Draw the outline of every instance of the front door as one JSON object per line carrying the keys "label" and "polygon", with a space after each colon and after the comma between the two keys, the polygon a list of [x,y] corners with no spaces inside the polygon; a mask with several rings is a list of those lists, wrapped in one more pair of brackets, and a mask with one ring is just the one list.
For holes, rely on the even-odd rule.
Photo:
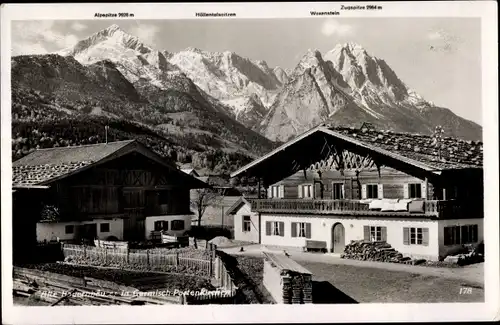
{"label": "front door", "polygon": [[335,253],[341,253],[344,251],[345,245],[345,231],[343,226],[341,223],[337,223],[333,226],[332,231],[332,252]]}

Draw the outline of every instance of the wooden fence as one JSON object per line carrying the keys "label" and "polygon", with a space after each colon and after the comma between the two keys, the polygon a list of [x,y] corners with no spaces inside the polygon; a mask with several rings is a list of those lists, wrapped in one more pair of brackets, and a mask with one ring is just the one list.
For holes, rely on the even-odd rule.
{"label": "wooden fence", "polygon": [[145,250],[121,248],[102,248],[98,247],[64,244],[62,248],[64,257],[72,257],[72,262],[92,265],[115,266],[127,267],[133,269],[156,271],[174,272],[176,271],[190,273],[194,273],[201,276],[209,277],[213,276],[214,263],[215,257],[210,253],[210,258],[206,259],[194,258],[183,252],[177,252],[173,253],[166,249],[147,249]]}
{"label": "wooden fence", "polygon": [[209,244],[212,249],[214,254],[210,254],[208,259],[202,259],[189,257],[188,252],[178,252],[172,253],[167,249],[160,248],[143,250],[135,249],[105,248],[78,245],[64,244],[62,247],[64,257],[72,256],[76,263],[91,265],[116,266],[142,270],[155,271],[161,271],[181,273],[192,273],[200,276],[209,277],[215,280],[216,285],[221,293],[213,292],[206,295],[188,296],[180,303],[189,304],[229,304],[234,303],[238,290],[231,275],[221,258],[215,254],[216,246]]}

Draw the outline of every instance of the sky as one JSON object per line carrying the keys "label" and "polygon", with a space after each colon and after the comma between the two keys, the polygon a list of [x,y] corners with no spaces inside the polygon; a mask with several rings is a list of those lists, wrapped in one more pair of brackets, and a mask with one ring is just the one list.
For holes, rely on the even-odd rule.
{"label": "sky", "polygon": [[404,83],[428,100],[440,106],[449,108],[458,115],[482,125],[481,86],[481,33],[480,18],[339,18],[249,19],[143,20],[12,21],[12,55],[50,53],[73,45],[78,41],[113,24],[119,25],[123,30],[139,38],[152,48],[174,52],[190,47],[194,47],[209,51],[231,51],[254,60],[264,60],[271,67],[293,68],[308,49],[316,49],[325,54],[339,43],[354,42],[363,46],[369,54],[386,61]]}

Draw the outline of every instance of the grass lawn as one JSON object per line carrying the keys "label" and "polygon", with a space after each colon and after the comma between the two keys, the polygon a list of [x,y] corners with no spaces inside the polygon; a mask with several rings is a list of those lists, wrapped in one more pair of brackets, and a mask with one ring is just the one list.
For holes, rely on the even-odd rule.
{"label": "grass lawn", "polygon": [[[380,303],[424,303],[475,302],[484,302],[484,287],[461,280],[426,275],[414,274],[408,272],[390,271],[382,269],[345,265],[335,265],[322,263],[302,261],[298,262],[313,273],[313,298],[316,303],[367,303],[371,302]],[[460,294],[461,288],[471,288],[462,291],[466,293]]]}

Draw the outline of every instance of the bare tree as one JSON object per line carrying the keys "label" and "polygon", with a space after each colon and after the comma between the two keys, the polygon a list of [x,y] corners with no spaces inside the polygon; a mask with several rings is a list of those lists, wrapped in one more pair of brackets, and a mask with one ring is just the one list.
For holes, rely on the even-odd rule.
{"label": "bare tree", "polygon": [[219,194],[215,191],[207,188],[199,189],[194,190],[194,194],[191,200],[193,207],[196,209],[198,221],[198,226],[201,226],[201,220],[208,206],[213,206],[219,204],[220,198]]}

